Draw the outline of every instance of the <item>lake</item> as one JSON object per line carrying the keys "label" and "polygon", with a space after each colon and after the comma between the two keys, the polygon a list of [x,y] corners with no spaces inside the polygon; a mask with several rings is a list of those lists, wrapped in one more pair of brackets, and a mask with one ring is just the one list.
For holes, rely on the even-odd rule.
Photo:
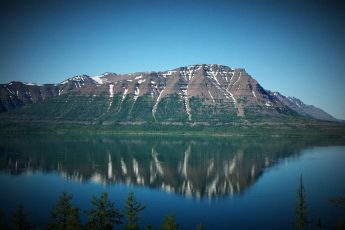
{"label": "lake", "polygon": [[[135,197],[148,207],[142,212],[142,227],[150,224],[158,228],[167,214],[173,214],[178,224],[184,229],[197,229],[197,224],[202,223],[205,229],[293,229],[294,212],[300,175],[303,175],[309,217],[314,228],[316,220],[320,217],[324,227],[329,230],[336,221],[343,216],[342,210],[330,204],[329,199],[345,195],[345,140],[335,139],[263,137],[221,137],[200,137],[88,136],[52,136],[0,137],[0,196],[1,210],[6,213],[7,218],[17,203],[21,203],[30,214],[30,220],[42,228],[49,220],[49,212],[62,192],[66,191],[73,194],[73,204],[84,210],[90,209],[90,200],[92,196],[99,196],[102,191],[109,192],[109,197],[122,210],[129,191],[135,192]],[[81,211],[81,221],[86,222],[86,215]]]}

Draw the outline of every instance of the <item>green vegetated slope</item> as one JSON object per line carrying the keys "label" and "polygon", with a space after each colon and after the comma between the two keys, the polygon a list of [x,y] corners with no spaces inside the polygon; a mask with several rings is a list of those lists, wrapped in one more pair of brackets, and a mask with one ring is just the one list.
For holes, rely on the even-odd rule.
{"label": "green vegetated slope", "polygon": [[[127,74],[121,74],[107,73],[95,78],[85,75],[69,78],[58,84],[38,85],[15,82],[0,85],[0,106],[5,107],[0,111],[8,111],[0,114],[2,132],[19,128],[33,130],[49,126],[54,130],[79,129],[84,127],[73,127],[77,125],[87,125],[86,131],[98,129],[110,132],[146,132],[209,133],[226,134],[243,133],[253,135],[265,133],[294,133],[314,132],[321,134],[326,128],[331,133],[342,129],[343,124],[319,109],[306,110],[307,106],[298,99],[284,96],[278,93],[266,90],[242,68],[231,68],[227,66],[214,64],[197,64],[160,72],[142,72]],[[329,121],[320,121],[315,119],[321,119]],[[7,106],[11,102],[13,106]]]}
{"label": "green vegetated slope", "polygon": [[[184,99],[175,94],[165,97],[158,103],[156,112],[154,117],[152,110],[156,102],[150,95],[142,95],[135,100],[134,95],[127,95],[124,99],[121,94],[110,97],[106,95],[96,96],[85,96],[66,94],[0,114],[1,120],[1,134],[20,132],[70,132],[93,133],[130,133],[134,134],[145,133],[157,133],[211,135],[327,135],[343,136],[345,132],[344,124],[335,122],[329,122],[307,119],[286,108],[282,110],[268,113],[259,113],[263,108],[250,107],[244,109],[244,116],[238,116],[233,104],[221,103],[207,103],[206,99],[195,97],[191,97],[189,101],[191,120],[189,120]],[[273,110],[276,108],[264,108]]]}
{"label": "green vegetated slope", "polygon": [[[253,107],[245,110],[245,117],[238,116],[232,103],[227,102],[223,102],[211,104],[205,103],[206,99],[195,97],[191,97],[189,101],[191,117],[189,121],[185,103],[177,94],[173,94],[166,97],[159,101],[156,112],[154,117],[152,112],[155,102],[149,95],[140,96],[135,100],[133,95],[127,95],[124,99],[120,94],[113,97],[105,96],[84,96],[68,94],[52,98],[14,110],[1,114],[2,116],[11,118],[15,120],[55,121],[67,122],[72,121],[97,123],[108,122],[106,123],[146,121],[146,123],[155,122],[179,122],[183,123],[204,122],[219,122],[223,123],[244,120],[255,120],[262,119],[268,116],[266,113],[258,113],[265,108],[258,108]],[[287,109],[283,111],[276,111],[277,113],[274,117],[281,119],[292,118],[302,118],[291,110]]]}

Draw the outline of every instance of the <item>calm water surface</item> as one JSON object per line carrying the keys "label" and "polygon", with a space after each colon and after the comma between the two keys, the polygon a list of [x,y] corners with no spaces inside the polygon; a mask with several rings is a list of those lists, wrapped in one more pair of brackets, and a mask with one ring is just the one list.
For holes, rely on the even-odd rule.
{"label": "calm water surface", "polygon": [[[31,214],[31,221],[43,227],[49,219],[49,212],[62,191],[68,191],[74,195],[73,204],[84,210],[90,208],[90,198],[104,191],[108,192],[111,199],[123,210],[125,200],[129,191],[134,191],[136,198],[148,206],[143,212],[142,226],[149,224],[159,227],[166,214],[174,214],[178,223],[185,229],[195,229],[200,222],[207,229],[289,229],[293,228],[294,212],[299,176],[303,175],[310,220],[315,221],[319,216],[327,230],[342,216],[341,210],[329,204],[329,198],[345,195],[345,141],[335,140],[273,138],[193,138],[151,137],[109,137],[101,136],[87,137],[67,136],[47,137],[37,136],[35,137],[0,138],[0,197],[1,209],[8,214],[13,211],[16,204],[21,203]],[[87,217],[81,211],[81,218],[85,222]]]}

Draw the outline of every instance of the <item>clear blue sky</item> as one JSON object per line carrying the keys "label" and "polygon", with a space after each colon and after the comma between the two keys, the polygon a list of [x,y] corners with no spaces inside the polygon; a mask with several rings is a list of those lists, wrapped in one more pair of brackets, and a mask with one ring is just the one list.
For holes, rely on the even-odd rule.
{"label": "clear blue sky", "polygon": [[6,83],[15,80],[40,83],[58,83],[71,76],[83,74],[96,75],[106,72],[125,73],[139,71],[158,71],[198,63],[213,63],[245,68],[264,88],[280,92],[285,95],[298,97],[306,103],[320,107],[336,117],[345,119],[345,7],[340,2],[321,0],[298,1],[294,0],[264,0],[224,1],[218,0],[206,1],[198,0],[192,1],[172,0],[150,1],[138,0],[108,1],[28,0],[24,1],[13,0],[0,2],[0,83]]}

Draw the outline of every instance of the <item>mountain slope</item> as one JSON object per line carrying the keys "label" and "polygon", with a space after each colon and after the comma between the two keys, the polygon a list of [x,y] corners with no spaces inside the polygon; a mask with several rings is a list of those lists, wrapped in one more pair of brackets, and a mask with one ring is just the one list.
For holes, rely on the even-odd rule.
{"label": "mountain slope", "polygon": [[21,119],[71,121],[111,124],[115,122],[125,123],[129,122],[138,124],[152,122],[181,124],[187,122],[208,124],[214,122],[226,123],[241,119],[255,119],[259,117],[295,117],[306,115],[294,109],[278,96],[265,89],[243,69],[233,69],[228,66],[199,64],[174,69],[162,72],[142,72],[130,74],[121,74],[107,73],[93,78],[85,75],[73,77],[59,84],[38,86],[34,85],[26,85],[22,83],[12,83],[0,86],[1,104],[1,111],[7,110],[29,104],[21,109],[9,111],[8,115]]}
{"label": "mountain slope", "polygon": [[329,121],[337,121],[337,119],[332,116],[321,109],[316,107],[312,105],[307,105],[303,103],[300,99],[293,97],[287,97],[277,92],[272,92],[271,94],[279,99],[282,103],[301,115],[306,117],[310,117],[315,119]]}
{"label": "mountain slope", "polygon": [[56,97],[82,87],[87,87],[91,84],[95,84],[95,81],[89,77],[84,75],[82,76],[77,76],[70,78],[59,84],[50,84],[38,85],[31,83],[25,83],[14,81],[7,84],[0,84],[0,112],[3,112],[20,107],[24,105],[40,102],[44,100],[52,97]]}

